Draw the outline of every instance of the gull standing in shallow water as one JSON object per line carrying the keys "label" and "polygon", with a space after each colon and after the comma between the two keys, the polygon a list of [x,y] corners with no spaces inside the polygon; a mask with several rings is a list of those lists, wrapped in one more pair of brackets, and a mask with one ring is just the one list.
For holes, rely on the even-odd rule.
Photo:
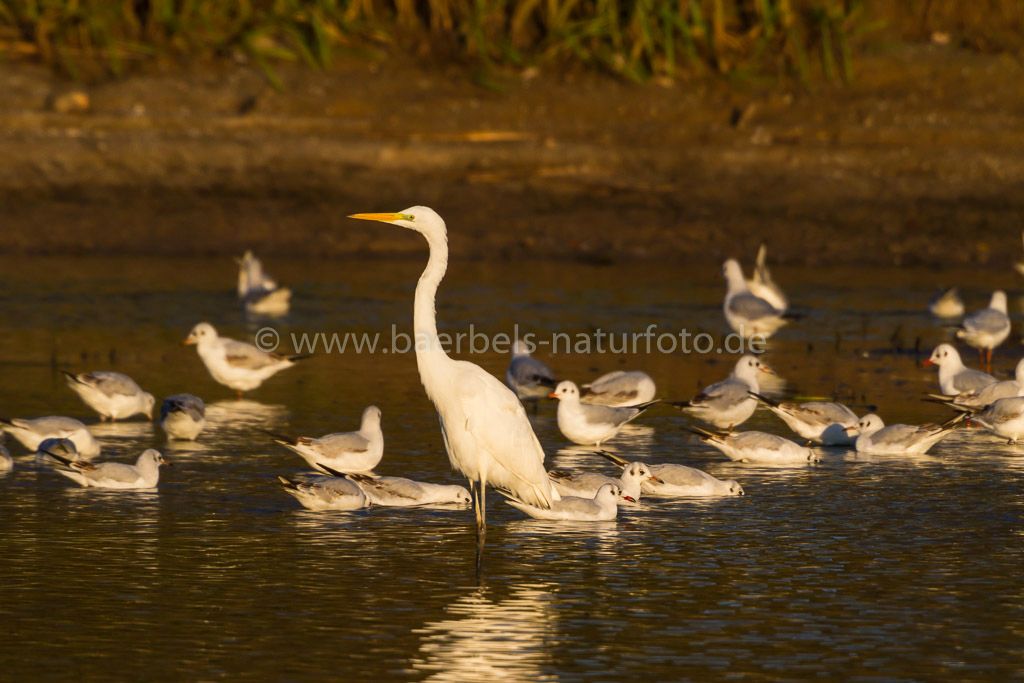
{"label": "gull standing in shallow water", "polygon": [[215,328],[208,323],[203,322],[196,325],[184,341],[184,345],[196,345],[199,357],[215,381],[236,391],[239,399],[243,392],[258,388],[264,381],[279,372],[293,366],[296,361],[306,358],[305,354],[286,355],[264,351],[251,344],[219,336]]}
{"label": "gull standing in shallow water", "polygon": [[100,446],[84,424],[73,418],[53,416],[30,419],[13,418],[9,419],[0,419],[0,429],[11,435],[27,449],[33,452],[37,450],[41,442],[48,438],[67,438],[73,442],[81,458],[90,460],[100,454]]}
{"label": "gull standing in shallow water", "polygon": [[779,436],[759,431],[753,431],[725,434],[719,434],[698,428],[686,428],[691,432],[716,448],[732,461],[763,464],[792,464],[813,463],[819,461],[820,457],[811,449]]}
{"label": "gull standing in shallow water", "polygon": [[161,406],[160,425],[169,438],[183,440],[195,440],[205,427],[206,423],[205,416],[206,412],[204,402],[197,396],[190,394],[177,394],[165,398]]}
{"label": "gull standing in shallow water", "polygon": [[274,316],[287,314],[290,306],[291,290],[285,287],[281,287],[265,273],[261,261],[248,249],[238,262],[239,266],[238,287],[238,296],[250,313]]}
{"label": "gull standing in shallow water", "polygon": [[354,432],[334,433],[317,438],[301,436],[296,438],[279,436],[275,436],[275,442],[294,452],[304,459],[312,468],[331,474],[335,471],[345,474],[371,472],[383,458],[384,440],[381,423],[382,413],[377,406],[368,406],[362,413],[360,429]]}
{"label": "gull standing in shallow water", "polygon": [[759,401],[750,392],[757,394],[760,390],[758,378],[759,373],[774,375],[774,371],[756,357],[748,354],[741,357],[737,362],[731,375],[726,379],[708,386],[691,400],[683,402],[670,402],[670,404],[686,413],[719,429],[730,431],[750,418],[756,410]]}
{"label": "gull standing in shallow water", "polygon": [[767,256],[767,248],[765,244],[761,244],[758,250],[752,277],[746,284],[751,294],[765,300],[779,312],[784,313],[788,307],[788,301],[783,291],[774,281],[771,275],[766,262]]}
{"label": "gull standing in shallow water", "polygon": [[320,477],[307,481],[302,481],[278,476],[278,480],[285,492],[292,496],[305,508],[312,511],[349,511],[368,507],[370,502],[359,486],[346,479],[333,476]]}
{"label": "gull standing in shallow water", "polygon": [[992,294],[990,303],[987,308],[977,311],[965,317],[956,333],[957,338],[962,339],[969,345],[978,350],[980,361],[987,370],[991,370],[992,351],[1004,342],[1011,332],[1011,325],[1007,312],[1007,298],[1005,292],[998,290]]}
{"label": "gull standing in shallow water", "polygon": [[70,460],[51,452],[46,453],[57,461],[56,471],[84,487],[112,489],[151,489],[157,486],[159,478],[159,467],[168,463],[159,451],[147,449],[137,459],[135,465],[112,462],[96,463]]}
{"label": "gull standing in shallow water", "polygon": [[521,340],[515,340],[512,351],[512,357],[506,372],[506,383],[515,393],[521,401],[529,401],[536,407],[538,399],[546,398],[557,382],[551,369],[543,362],[531,356],[531,352],[527,343]]}
{"label": "gull standing in shallow water", "polygon": [[124,419],[141,413],[152,419],[155,399],[152,394],[143,391],[135,381],[125,374],[109,371],[94,371],[86,373],[75,374],[63,371],[68,385],[85,403],[99,414],[102,420],[115,420]]}
{"label": "gull standing in shallow water", "polygon": [[855,446],[857,453],[874,454],[924,454],[935,444],[953,432],[966,416],[961,414],[941,425],[933,424],[916,425],[896,424],[887,426],[877,414],[869,413],[861,418],[857,426],[847,429],[852,434],[857,435]]}
{"label": "gull standing in shallow water", "polygon": [[[646,464],[653,476],[642,483],[641,487],[644,494],[666,497],[687,496],[700,497],[723,496],[745,496],[744,488],[735,480],[721,480],[699,469],[673,463]],[[598,453],[620,467],[626,468],[633,464],[627,460],[607,451],[599,451]]]}
{"label": "gull standing in shallow water", "polygon": [[577,386],[571,381],[566,380],[559,383],[549,397],[559,399],[557,422],[561,433],[572,442],[582,445],[599,445],[615,436],[625,424],[633,420],[658,401],[654,401],[627,407],[614,407],[581,403]]}
{"label": "gull standing in shallow water", "polygon": [[398,213],[355,214],[352,218],[384,222],[418,232],[426,239],[429,249],[429,259],[416,287],[414,306],[414,324],[417,364],[422,384],[438,412],[442,434],[451,465],[469,479],[477,525],[477,568],[480,569],[486,532],[486,487],[488,483],[507,491],[524,503],[543,510],[550,507],[555,497],[544,466],[545,455],[520,401],[512,391],[492,375],[473,363],[451,359],[445,352],[437,334],[435,303],[437,291],[448,265],[447,231],[443,219],[430,208],[415,206]]}
{"label": "gull standing in shallow water", "polygon": [[750,392],[751,396],[762,402],[767,408],[781,419],[793,431],[800,436],[814,443],[826,446],[851,446],[854,440],[845,429],[858,425],[858,417],[849,407],[837,402],[808,401],[803,403],[791,402],[779,402],[754,392]]}
{"label": "gull standing in shallow water", "polygon": [[602,485],[593,498],[567,496],[553,502],[549,508],[540,508],[515,499],[505,501],[510,505],[520,510],[535,519],[558,521],[611,521],[617,518],[619,499],[623,498],[628,502],[637,502],[624,495],[618,485],[607,483]]}
{"label": "gull standing in shallow water", "polygon": [[760,337],[766,339],[772,336],[776,331],[787,323],[782,311],[764,299],[750,292],[739,263],[735,259],[728,259],[723,266],[723,271],[727,284],[727,290],[723,305],[723,309],[727,322],[734,331],[744,338]]}
{"label": "gull standing in shallow water", "polygon": [[656,386],[653,380],[648,374],[641,371],[613,371],[602,376],[587,384],[582,385],[580,394],[582,403],[597,404],[615,407],[627,407],[654,401],[656,390]]}
{"label": "gull standing in shallow water", "polygon": [[549,477],[560,495],[593,499],[602,485],[609,484],[618,486],[621,491],[621,500],[631,499],[633,503],[640,500],[645,482],[660,483],[647,464],[640,462],[631,462],[624,466],[620,477],[614,478],[595,472],[569,472],[554,470],[549,472]]}
{"label": "gull standing in shallow water", "polygon": [[950,396],[970,391],[976,391],[996,382],[996,378],[987,373],[965,367],[958,351],[951,344],[943,343],[936,347],[929,358],[924,361],[922,365],[926,367],[934,365],[938,367],[938,377],[941,393]]}

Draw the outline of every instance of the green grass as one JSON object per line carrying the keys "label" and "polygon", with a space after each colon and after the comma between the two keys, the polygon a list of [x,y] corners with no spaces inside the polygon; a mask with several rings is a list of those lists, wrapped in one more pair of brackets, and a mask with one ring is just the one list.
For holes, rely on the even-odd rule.
{"label": "green grass", "polygon": [[[854,78],[856,46],[864,37],[887,23],[907,34],[928,32],[928,21],[943,21],[954,27],[971,25],[949,0],[652,0],[0,0],[0,52],[37,58],[74,77],[89,80],[117,76],[152,61],[199,60],[246,54],[275,82],[274,64],[299,61],[313,67],[326,67],[338,52],[368,45],[462,60],[486,69],[502,65],[582,65],[599,68],[631,80],[690,75],[748,73],[781,74],[805,82],[817,78],[848,81]],[[998,18],[998,41],[1024,26],[1024,0],[978,0],[963,4]]]}

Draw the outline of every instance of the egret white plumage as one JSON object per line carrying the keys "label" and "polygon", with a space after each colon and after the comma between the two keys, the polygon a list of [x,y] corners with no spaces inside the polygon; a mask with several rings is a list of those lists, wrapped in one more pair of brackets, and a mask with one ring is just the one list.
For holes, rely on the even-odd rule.
{"label": "egret white plumage", "polygon": [[499,380],[473,363],[451,359],[444,351],[437,332],[435,298],[448,264],[447,230],[443,219],[429,207],[414,206],[397,213],[354,214],[351,218],[384,222],[415,231],[423,236],[429,247],[428,262],[416,287],[414,303],[414,324],[417,364],[422,384],[438,412],[446,449],[452,466],[467,477],[474,500],[478,540],[478,567],[486,532],[486,488],[488,484],[508,491],[519,500],[538,509],[548,509],[555,498],[544,465],[544,452],[516,395]]}

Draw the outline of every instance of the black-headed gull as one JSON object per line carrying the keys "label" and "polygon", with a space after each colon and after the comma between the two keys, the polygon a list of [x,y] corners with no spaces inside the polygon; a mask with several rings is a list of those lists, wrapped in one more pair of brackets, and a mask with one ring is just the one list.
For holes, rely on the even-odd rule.
{"label": "black-headed gull", "polygon": [[98,413],[102,420],[116,420],[128,418],[142,413],[152,420],[155,400],[152,394],[143,391],[133,379],[122,373],[110,371],[93,371],[76,374],[63,371],[68,385],[87,405]]}
{"label": "black-headed gull", "polygon": [[73,461],[83,460],[72,440],[64,438],[48,438],[42,440],[39,444],[36,451],[36,462],[50,464],[57,460],[49,454],[53,454],[62,458]]}
{"label": "black-headed gull", "polygon": [[938,367],[938,377],[941,393],[945,395],[955,395],[969,391],[976,391],[996,382],[996,378],[989,374],[968,368],[963,364],[960,354],[951,344],[945,343],[936,346],[930,357],[921,364],[926,367],[934,365]]}
{"label": "black-headed gull", "polygon": [[296,453],[315,469],[330,473],[323,465],[345,474],[371,472],[383,458],[384,440],[381,424],[382,411],[376,406],[369,406],[363,411],[359,430],[354,432],[334,433],[317,438],[301,436],[294,438],[275,435],[275,442]]}
{"label": "black-headed gull", "polygon": [[779,436],[765,432],[751,431],[724,434],[711,432],[697,427],[686,428],[703,440],[716,448],[731,460],[739,462],[765,464],[794,464],[813,463],[820,460],[820,456],[811,449]]}
{"label": "black-headed gull", "polygon": [[585,403],[605,405],[613,407],[626,407],[650,402],[654,400],[656,393],[656,386],[653,380],[647,373],[640,371],[614,371],[604,375],[581,387],[581,401]]}
{"label": "black-headed gull", "polygon": [[746,282],[750,293],[766,301],[779,311],[784,313],[788,307],[788,301],[783,291],[774,281],[767,265],[767,248],[765,244],[761,244],[758,250],[751,279]]}
{"label": "black-headed gull", "polygon": [[191,394],[184,393],[169,396],[162,401],[160,416],[160,425],[169,438],[183,440],[195,440],[205,427],[206,423],[206,410],[204,402],[198,397]]}
{"label": "black-headed gull", "polygon": [[53,452],[46,453],[58,462],[54,467],[56,471],[82,486],[109,489],[151,489],[157,486],[159,479],[159,467],[168,463],[159,451],[147,448],[137,459],[135,465],[113,462],[92,463],[87,461],[67,459]]}
{"label": "black-headed gull", "polygon": [[614,478],[595,472],[584,471],[570,472],[558,470],[549,471],[548,475],[558,493],[562,496],[572,496],[584,498],[593,498],[602,485],[608,484],[617,485],[621,491],[621,500],[640,501],[644,483],[650,479],[654,483],[659,481],[645,462],[631,462],[624,466],[620,477]]}
{"label": "black-headed gull", "polygon": [[506,383],[515,393],[520,400],[535,402],[541,398],[546,398],[557,383],[554,374],[546,364],[530,355],[528,343],[518,339],[513,345],[512,356],[506,374]]}
{"label": "black-headed gull", "polygon": [[360,487],[346,479],[333,476],[324,476],[305,481],[278,476],[278,480],[285,492],[292,496],[305,508],[312,511],[349,511],[368,507],[370,502]]}
{"label": "black-headed gull", "polygon": [[1024,397],[1012,397],[999,399],[973,415],[970,419],[980,424],[996,435],[1007,439],[1009,444],[1014,444],[1024,436]]}
{"label": "black-headed gull", "polygon": [[853,439],[845,429],[858,425],[859,418],[849,407],[837,402],[812,401],[804,402],[780,402],[752,391],[752,396],[761,401],[770,411],[776,415],[796,434],[816,444],[827,446],[847,446],[853,444]]}
{"label": "black-headed gull", "polygon": [[1024,359],[1021,359],[1016,366],[1014,379],[993,382],[979,389],[966,391],[953,395],[929,394],[929,399],[945,404],[955,409],[966,410],[971,412],[982,409],[1000,399],[1024,395]]}
{"label": "black-headed gull", "polygon": [[[363,474],[346,474],[339,472],[331,472],[337,476],[343,476],[358,486],[372,504],[384,507],[407,507],[431,505],[452,505],[467,506],[472,503],[472,496],[466,488],[458,485],[446,485],[412,480],[407,478],[388,476],[371,476]],[[321,468],[328,471],[333,469],[321,464]]]}
{"label": "black-headed gull", "polygon": [[929,301],[929,310],[933,316],[946,320],[959,318],[964,315],[965,309],[963,302],[956,287],[941,290]]}
{"label": "black-headed gull", "polygon": [[598,445],[614,437],[624,425],[640,415],[657,401],[626,407],[615,407],[581,403],[578,388],[573,382],[566,380],[559,383],[549,397],[559,399],[557,422],[561,433],[572,442],[582,445]]}
{"label": "black-headed gull", "polygon": [[[735,480],[721,480],[699,469],[675,463],[645,463],[654,476],[641,483],[642,493],[649,495],[667,497],[689,497],[740,496],[745,494],[743,487]],[[622,468],[627,468],[633,463],[610,452],[601,451],[598,453]]]}
{"label": "black-headed gull", "polygon": [[957,338],[964,340],[969,346],[978,349],[980,360],[987,369],[991,369],[992,350],[1003,343],[1009,335],[1011,330],[1011,325],[1007,312],[1007,298],[1005,292],[997,289],[992,295],[989,306],[965,317],[956,333]]}
{"label": "black-headed gull", "polygon": [[86,426],[76,419],[58,416],[49,416],[31,419],[14,418],[10,419],[0,419],[0,428],[21,443],[27,450],[35,452],[42,441],[48,438],[66,438],[73,441],[81,458],[90,460],[100,454],[100,446]]}
{"label": "black-headed gull", "polygon": [[281,287],[265,273],[261,262],[252,252],[247,250],[239,261],[238,292],[239,298],[250,313],[274,316],[287,314],[290,306],[291,290],[285,287]]}
{"label": "black-headed gull", "polygon": [[256,389],[267,379],[281,371],[291,367],[298,361],[306,357],[300,354],[294,355],[286,355],[266,352],[251,344],[219,336],[215,328],[208,323],[203,322],[196,325],[182,343],[197,346],[198,355],[215,381],[236,391],[240,397],[242,392]]}
{"label": "black-headed gull", "polygon": [[741,357],[728,378],[708,386],[692,399],[684,402],[671,402],[670,404],[688,414],[719,429],[730,431],[750,418],[757,408],[758,402],[749,392],[759,393],[760,389],[758,377],[759,373],[774,374],[772,370],[755,356],[747,354]]}
{"label": "black-headed gull", "polygon": [[769,338],[788,321],[783,317],[783,312],[764,299],[750,292],[739,263],[733,259],[728,259],[723,266],[723,271],[727,284],[727,290],[723,305],[723,309],[727,322],[734,331],[746,340],[753,337]]}
{"label": "black-headed gull", "polygon": [[563,521],[611,521],[616,519],[618,511],[618,502],[623,493],[616,484],[603,484],[593,498],[585,498],[568,496],[552,501],[550,508],[542,508],[509,498],[506,502],[533,518],[542,520]]}
{"label": "black-headed gull", "polygon": [[965,417],[963,413],[941,425],[935,424],[912,425],[900,424],[886,425],[878,415],[870,413],[860,419],[857,426],[847,429],[850,433],[856,435],[855,448],[858,453],[873,454],[924,454],[935,444],[953,432]]}

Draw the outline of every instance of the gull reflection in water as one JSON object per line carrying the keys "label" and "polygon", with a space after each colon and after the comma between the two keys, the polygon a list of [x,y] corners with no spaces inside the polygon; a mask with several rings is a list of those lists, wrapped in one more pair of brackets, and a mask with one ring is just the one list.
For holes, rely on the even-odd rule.
{"label": "gull reflection in water", "polygon": [[414,670],[429,673],[428,681],[490,681],[499,680],[534,681],[555,680],[557,676],[543,671],[550,662],[550,647],[557,638],[556,615],[552,607],[553,587],[550,583],[514,585],[510,597],[496,601],[487,596],[491,591],[482,588],[460,598],[446,608],[447,618],[426,624],[413,632],[421,636],[419,652],[411,663]]}
{"label": "gull reflection in water", "polygon": [[101,447],[105,450],[112,449],[121,449],[133,446],[140,439],[148,439],[152,437],[154,428],[153,423],[146,421],[127,421],[123,422],[105,422],[89,425],[88,429],[101,443]]}
{"label": "gull reflection in water", "polygon": [[287,420],[289,414],[285,405],[273,404],[265,404],[249,400],[229,400],[208,404],[206,414],[207,426],[205,432],[198,437],[201,441],[206,433],[213,434],[221,440],[235,436],[245,437],[249,441],[254,430],[280,430],[281,425]]}

